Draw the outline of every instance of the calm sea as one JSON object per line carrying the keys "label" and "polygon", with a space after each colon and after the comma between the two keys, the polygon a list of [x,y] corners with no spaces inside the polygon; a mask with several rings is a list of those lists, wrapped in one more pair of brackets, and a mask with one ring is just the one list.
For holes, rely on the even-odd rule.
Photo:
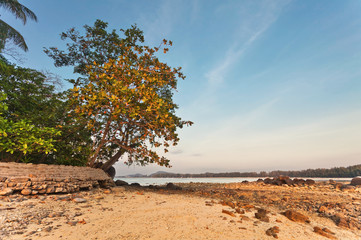
{"label": "calm sea", "polygon": [[[197,183],[195,182],[202,183],[226,183],[241,182],[246,180],[250,182],[255,181],[260,178],[121,178],[115,177],[114,181],[115,180],[122,180],[128,182],[129,184],[134,183],[138,183],[143,186],[150,185],[163,185],[171,182],[174,183],[191,183],[189,182]],[[307,179],[312,179],[316,181],[326,181],[331,179],[337,181],[351,181],[352,178],[309,178]]]}

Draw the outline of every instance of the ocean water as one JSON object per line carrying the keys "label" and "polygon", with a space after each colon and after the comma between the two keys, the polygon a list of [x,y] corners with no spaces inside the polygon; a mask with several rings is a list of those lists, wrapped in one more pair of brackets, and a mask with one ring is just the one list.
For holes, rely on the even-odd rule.
{"label": "ocean water", "polygon": [[[260,178],[203,178],[123,178],[115,177],[114,181],[115,180],[121,180],[125,181],[130,184],[133,183],[138,183],[143,186],[150,185],[164,185],[171,182],[172,183],[192,183],[190,182],[197,183],[230,183],[246,181],[252,182],[253,181],[258,181],[256,180]],[[344,182],[351,181],[352,178],[303,178],[306,179],[312,179],[316,181],[326,181],[331,179],[340,182]]]}

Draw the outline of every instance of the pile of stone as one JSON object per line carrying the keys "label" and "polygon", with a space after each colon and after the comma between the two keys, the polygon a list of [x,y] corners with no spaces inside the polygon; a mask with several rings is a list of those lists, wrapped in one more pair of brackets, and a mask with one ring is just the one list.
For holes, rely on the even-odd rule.
{"label": "pile of stone", "polygon": [[311,179],[306,179],[306,180],[298,178],[291,179],[290,177],[286,176],[278,176],[278,177],[262,179],[258,179],[257,181],[258,183],[262,183],[276,185],[280,186],[283,185],[287,185],[291,186],[300,185],[304,186],[307,185],[315,185],[315,181]]}
{"label": "pile of stone", "polygon": [[20,193],[23,195],[29,195],[59,193],[71,193],[76,192],[82,190],[90,190],[94,188],[101,187],[107,187],[112,186],[112,181],[109,179],[107,182],[106,180],[102,181],[87,179],[89,180],[70,179],[42,178],[19,177],[21,178],[6,178],[2,177],[4,178],[0,178],[0,196],[9,195],[15,193]]}
{"label": "pile of stone", "polygon": [[0,163],[0,196],[4,196],[16,193],[20,193],[23,195],[50,194],[55,193],[71,193],[83,190],[90,190],[94,188],[101,187],[108,188],[106,187],[114,186],[114,182],[103,170],[86,167],[81,167],[58,165],[32,164],[15,163]]}

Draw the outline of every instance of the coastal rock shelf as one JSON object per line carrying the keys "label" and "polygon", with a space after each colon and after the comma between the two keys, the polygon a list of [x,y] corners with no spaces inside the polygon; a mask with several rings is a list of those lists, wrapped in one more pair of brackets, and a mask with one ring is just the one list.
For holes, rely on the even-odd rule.
{"label": "coastal rock shelf", "polygon": [[82,167],[58,165],[35,164],[15,163],[0,163],[0,195],[9,195],[13,193],[20,193],[24,195],[52,193],[67,193],[76,192],[80,190],[89,190],[93,188],[110,186],[114,185],[112,180],[103,170],[86,167]]}

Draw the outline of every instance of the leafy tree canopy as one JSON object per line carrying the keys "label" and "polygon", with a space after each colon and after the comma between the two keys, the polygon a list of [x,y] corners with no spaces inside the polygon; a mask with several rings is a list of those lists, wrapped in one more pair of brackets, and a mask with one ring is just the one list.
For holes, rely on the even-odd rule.
{"label": "leafy tree canopy", "polygon": [[172,68],[165,63],[159,61],[155,54],[161,50],[166,53],[173,42],[165,40],[159,47],[151,47],[140,45],[144,40],[143,33],[135,25],[126,30],[122,30],[124,37],[120,38],[116,31],[106,32],[107,23],[97,20],[93,27],[85,26],[85,36],[72,29],[61,35],[63,39],[69,39],[71,43],[67,44],[67,52],[53,47],[44,51],[55,60],[55,66],[74,66],[74,72],[82,74],[84,76],[73,81],[74,87],[71,91],[70,99],[72,106],[71,117],[77,122],[86,120],[88,128],[92,131],[93,140],[92,153],[88,160],[88,165],[94,167],[101,165],[105,171],[126,153],[128,157],[128,164],[137,163],[143,165],[150,163],[155,163],[165,166],[169,166],[169,160],[162,156],[156,151],[156,147],[163,147],[165,153],[170,145],[176,145],[179,140],[176,130],[186,125],[192,125],[191,121],[182,121],[175,113],[177,106],[173,101],[172,96],[177,87],[177,80],[186,78],[181,72],[181,68]]}
{"label": "leafy tree canopy", "polygon": [[[7,133],[8,147],[0,149],[1,159],[9,161],[22,161],[24,156],[24,151],[19,147],[24,146],[29,147],[31,142],[36,142],[32,136],[39,136],[42,140],[51,139],[51,145],[58,151],[50,151],[49,149],[45,151],[26,151],[26,161],[36,163],[66,164],[75,165],[85,165],[87,158],[90,153],[91,133],[86,127],[86,122],[80,122],[69,124],[70,120],[67,115],[68,107],[67,96],[68,92],[60,93],[55,93],[53,84],[49,84],[45,75],[33,69],[24,68],[9,64],[4,58],[0,58],[0,92],[6,94],[7,98],[3,98],[2,102],[7,108],[2,114],[3,125],[1,129]],[[21,142],[13,140],[9,137],[17,135],[17,131],[21,129],[28,132],[29,136],[22,132],[22,138]],[[12,151],[7,151],[10,146],[20,148],[12,148]],[[43,142],[41,146],[47,146]],[[58,134],[61,130],[62,134]]]}
{"label": "leafy tree canopy", "polygon": [[55,140],[52,138],[55,136],[60,135],[60,131],[54,128],[42,127],[37,127],[28,121],[23,119],[15,122],[11,120],[5,119],[2,115],[8,111],[8,108],[4,101],[6,99],[6,95],[0,92],[0,154],[2,160],[14,160],[12,159],[8,159],[9,157],[14,158],[15,155],[18,159],[15,160],[22,160],[27,159],[25,154],[38,153],[43,153],[47,154],[52,151],[56,151],[54,144]]}

